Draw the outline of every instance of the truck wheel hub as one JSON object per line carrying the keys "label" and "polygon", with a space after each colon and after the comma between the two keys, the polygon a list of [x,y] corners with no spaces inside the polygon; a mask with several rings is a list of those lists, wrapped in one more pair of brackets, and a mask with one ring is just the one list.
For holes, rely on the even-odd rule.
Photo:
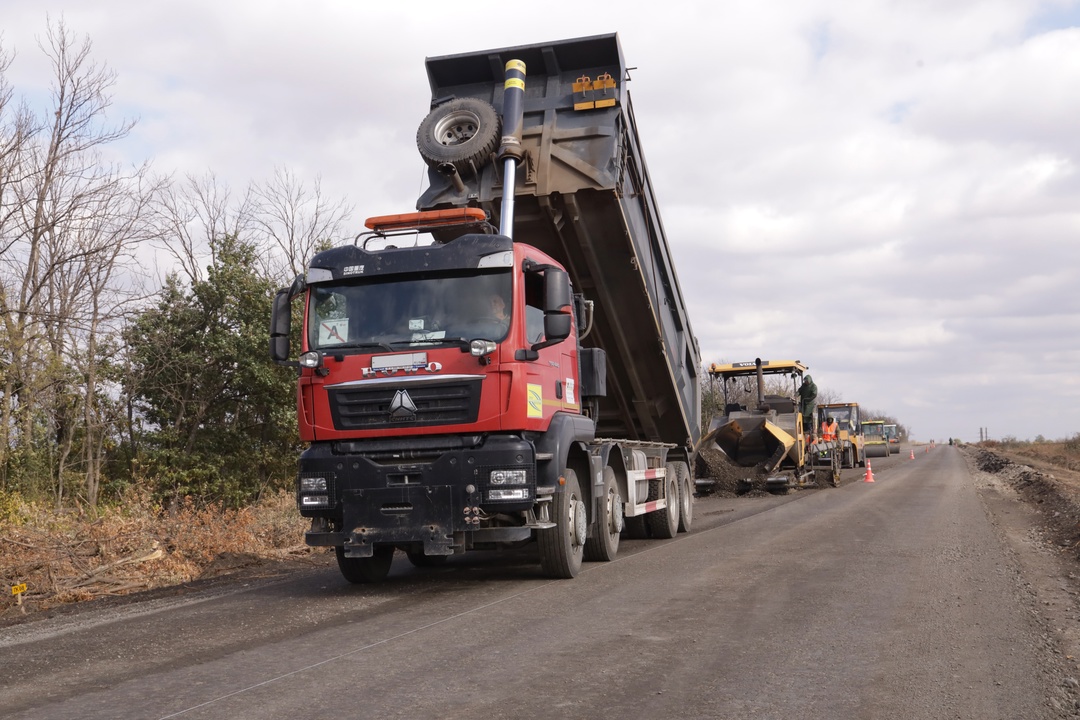
{"label": "truck wheel hub", "polygon": [[572,525],[573,539],[574,546],[583,546],[586,540],[587,526],[587,521],[584,503],[575,499],[573,502]]}

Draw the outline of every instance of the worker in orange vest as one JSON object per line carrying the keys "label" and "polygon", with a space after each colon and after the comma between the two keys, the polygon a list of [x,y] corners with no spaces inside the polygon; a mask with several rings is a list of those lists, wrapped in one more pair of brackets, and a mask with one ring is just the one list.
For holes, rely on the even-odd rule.
{"label": "worker in orange vest", "polygon": [[828,416],[822,424],[822,439],[825,441],[832,441],[837,439],[838,428],[838,424],[832,416]]}

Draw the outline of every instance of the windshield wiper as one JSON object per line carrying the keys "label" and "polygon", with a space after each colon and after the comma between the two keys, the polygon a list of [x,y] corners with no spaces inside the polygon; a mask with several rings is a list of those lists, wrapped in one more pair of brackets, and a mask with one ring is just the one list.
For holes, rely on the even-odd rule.
{"label": "windshield wiper", "polygon": [[429,338],[423,339],[394,341],[388,344],[395,346],[436,345],[447,344],[456,345],[464,347],[468,347],[470,342],[468,339],[460,337],[444,337],[440,338]]}
{"label": "windshield wiper", "polygon": [[323,353],[330,353],[339,349],[359,349],[376,347],[388,351],[393,352],[393,348],[391,343],[371,341],[373,342],[351,343],[347,343],[336,345],[332,347],[322,348]]}

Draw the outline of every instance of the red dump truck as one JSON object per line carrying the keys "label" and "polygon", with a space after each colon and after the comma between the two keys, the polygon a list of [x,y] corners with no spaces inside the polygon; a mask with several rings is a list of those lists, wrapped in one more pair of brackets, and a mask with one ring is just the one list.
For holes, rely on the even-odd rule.
{"label": "red dump truck", "polygon": [[[417,145],[428,168],[428,185],[412,213],[371,218],[356,242],[315,254],[302,276],[275,296],[270,345],[273,360],[298,367],[298,432],[309,447],[300,455],[297,488],[299,512],[312,520],[306,543],[335,548],[340,571],[352,583],[385,579],[396,549],[418,566],[437,564],[456,553],[537,543],[542,570],[552,577],[574,577],[585,560],[612,560],[622,535],[666,538],[691,527],[693,507],[692,453],[700,431],[699,356],[641,149],[626,84],[628,76],[617,35],[613,34],[427,59],[431,109],[418,128]],[[290,342],[295,305],[303,324]]]}

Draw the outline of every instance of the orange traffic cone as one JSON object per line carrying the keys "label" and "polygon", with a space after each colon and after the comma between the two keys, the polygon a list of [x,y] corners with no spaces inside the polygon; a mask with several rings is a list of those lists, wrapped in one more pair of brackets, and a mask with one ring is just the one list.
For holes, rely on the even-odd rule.
{"label": "orange traffic cone", "polygon": [[910,451],[910,459],[913,460],[915,459],[913,449],[909,449]]}
{"label": "orange traffic cone", "polygon": [[866,463],[866,471],[864,479],[864,483],[871,483],[875,482],[872,472],[871,463],[868,457]]}
{"label": "orange traffic cone", "polygon": [[928,453],[930,448],[931,447],[927,446],[926,445],[924,453]]}

